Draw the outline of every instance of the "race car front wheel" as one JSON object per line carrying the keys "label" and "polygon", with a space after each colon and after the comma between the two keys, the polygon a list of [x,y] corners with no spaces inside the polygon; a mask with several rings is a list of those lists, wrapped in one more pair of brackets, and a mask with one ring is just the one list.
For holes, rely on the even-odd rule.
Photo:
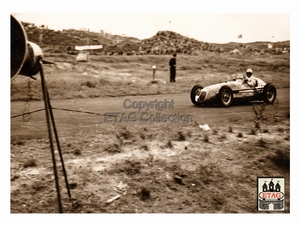
{"label": "race car front wheel", "polygon": [[218,97],[219,103],[223,106],[227,107],[231,105],[233,98],[232,90],[228,87],[225,86],[220,89]]}
{"label": "race car front wheel", "polygon": [[263,99],[265,103],[270,104],[274,103],[274,102],[276,98],[277,92],[275,86],[274,86],[271,84],[266,84],[263,90]]}
{"label": "race car front wheel", "polygon": [[199,106],[201,105],[200,101],[199,103],[198,100],[200,93],[201,89],[203,89],[203,87],[199,85],[195,85],[192,89],[190,93],[190,97],[192,102],[195,106]]}

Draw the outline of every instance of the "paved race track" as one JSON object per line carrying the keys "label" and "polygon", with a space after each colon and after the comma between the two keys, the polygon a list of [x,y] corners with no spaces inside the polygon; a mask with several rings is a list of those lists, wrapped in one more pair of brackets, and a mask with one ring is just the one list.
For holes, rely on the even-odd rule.
{"label": "paved race track", "polygon": [[[228,124],[228,122],[240,121],[250,122],[254,117],[254,113],[251,104],[239,105],[234,105],[226,108],[222,107],[195,107],[192,103],[188,92],[183,94],[152,95],[144,96],[105,97],[89,99],[52,100],[50,101],[53,108],[55,121],[59,130],[63,130],[64,135],[68,135],[67,130],[74,131],[74,129],[95,126],[99,127],[102,123],[114,123],[111,121],[123,122],[127,120],[127,125],[133,122],[137,123],[158,122],[166,124],[163,118],[168,119],[174,119],[173,115],[182,116],[181,119],[191,119],[195,122],[206,124]],[[45,114],[43,110],[32,114],[29,122],[24,122],[21,116],[12,118],[11,121],[11,135],[24,135],[30,133],[40,132],[41,129],[45,130]],[[290,89],[277,89],[277,98],[280,108],[278,113],[282,116],[286,116],[290,111]],[[24,102],[11,102],[11,117],[21,114],[24,110]],[[44,101],[31,101],[29,110],[32,111],[44,108]],[[145,102],[148,104],[152,103],[152,106],[158,106],[157,102],[160,102],[161,110],[153,108],[145,109],[147,108],[139,108],[139,102]],[[274,106],[268,106],[265,111],[266,114],[270,113],[274,113]]]}

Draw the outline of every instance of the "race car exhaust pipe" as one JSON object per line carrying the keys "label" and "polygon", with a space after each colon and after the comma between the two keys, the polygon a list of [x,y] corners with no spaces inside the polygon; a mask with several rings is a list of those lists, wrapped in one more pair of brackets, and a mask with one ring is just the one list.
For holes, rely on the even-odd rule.
{"label": "race car exhaust pipe", "polygon": [[43,58],[43,53],[41,48],[36,44],[27,40],[27,35],[22,24],[11,15],[11,80],[15,78],[18,74],[27,76],[31,77],[39,72],[40,68],[39,64],[39,60]]}

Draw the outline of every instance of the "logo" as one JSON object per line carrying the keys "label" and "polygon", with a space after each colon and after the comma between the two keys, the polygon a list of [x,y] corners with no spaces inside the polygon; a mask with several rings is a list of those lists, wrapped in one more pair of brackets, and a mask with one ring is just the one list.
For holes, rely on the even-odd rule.
{"label": "logo", "polygon": [[258,211],[284,211],[285,209],[285,182],[284,178],[280,177],[259,177],[257,182],[258,186],[258,191],[257,195],[258,199],[257,204],[258,202]]}

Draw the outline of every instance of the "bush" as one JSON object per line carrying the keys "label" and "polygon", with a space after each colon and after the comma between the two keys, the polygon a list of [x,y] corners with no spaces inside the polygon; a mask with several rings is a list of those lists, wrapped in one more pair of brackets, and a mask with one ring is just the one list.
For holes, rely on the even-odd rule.
{"label": "bush", "polygon": [[180,131],[178,133],[178,141],[185,141],[186,139],[185,135]]}
{"label": "bush", "polygon": [[75,149],[73,152],[74,155],[81,155],[81,153],[80,149]]}
{"label": "bush", "polygon": [[115,143],[113,144],[112,144],[108,146],[103,150],[110,153],[120,153],[122,151],[119,145]]}
{"label": "bush", "polygon": [[119,169],[116,169],[120,172],[123,172],[127,174],[128,175],[132,175],[140,173],[141,167],[141,162],[133,160],[130,160],[126,159],[125,162],[124,162],[120,165],[115,166]]}
{"label": "bush", "polygon": [[87,86],[89,88],[95,88],[96,86],[96,84],[91,82],[92,81],[87,81],[81,85],[83,86]]}
{"label": "bush", "polygon": [[270,160],[277,166],[285,170],[289,171],[290,169],[290,160],[289,151],[279,150],[277,150],[274,156],[270,157]]}
{"label": "bush", "polygon": [[206,133],[203,139],[204,142],[209,142],[209,137]]}
{"label": "bush", "polygon": [[25,168],[29,167],[33,167],[37,166],[35,159],[28,159],[27,161],[23,163],[23,167]]}
{"label": "bush", "polygon": [[239,132],[237,136],[238,138],[242,138],[243,137],[243,133],[241,132]]}

